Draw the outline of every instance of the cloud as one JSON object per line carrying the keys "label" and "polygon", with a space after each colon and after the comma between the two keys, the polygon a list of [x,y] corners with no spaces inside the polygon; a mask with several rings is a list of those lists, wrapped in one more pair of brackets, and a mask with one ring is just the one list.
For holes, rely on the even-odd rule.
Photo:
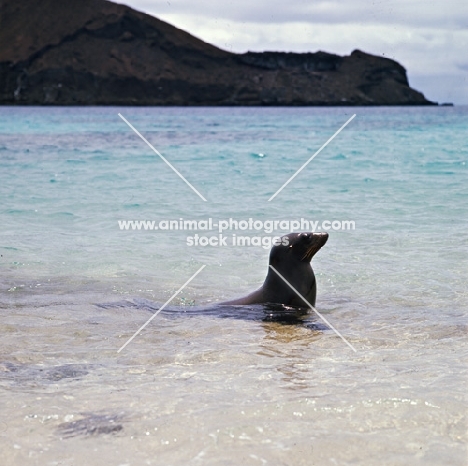
{"label": "cloud", "polygon": [[207,17],[213,19],[266,24],[277,24],[297,22],[340,24],[352,23],[382,25],[382,24],[403,25],[410,27],[428,27],[432,26],[445,28],[460,29],[466,28],[468,24],[468,3],[464,0],[437,0],[429,3],[425,0],[355,0],[351,1],[341,0],[316,1],[290,0],[251,0],[225,1],[199,0],[195,3],[191,0],[173,0],[165,1],[137,0],[128,1],[136,8],[157,15],[190,15],[196,17]]}

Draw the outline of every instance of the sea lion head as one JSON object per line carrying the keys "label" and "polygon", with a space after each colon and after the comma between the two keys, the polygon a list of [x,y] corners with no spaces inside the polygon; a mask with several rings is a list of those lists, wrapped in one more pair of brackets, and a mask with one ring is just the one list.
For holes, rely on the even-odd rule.
{"label": "sea lion head", "polygon": [[272,247],[270,254],[270,265],[276,268],[282,264],[287,263],[289,267],[293,262],[309,264],[310,263],[314,255],[324,246],[328,239],[328,233],[324,232],[316,233],[292,233],[282,236],[280,244]]}

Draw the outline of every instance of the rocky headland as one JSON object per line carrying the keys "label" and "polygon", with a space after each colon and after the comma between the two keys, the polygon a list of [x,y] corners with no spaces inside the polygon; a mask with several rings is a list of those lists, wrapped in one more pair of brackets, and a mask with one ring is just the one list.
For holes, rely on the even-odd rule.
{"label": "rocky headland", "polygon": [[125,6],[104,0],[1,0],[0,8],[0,105],[190,105],[205,106],[224,105],[249,106],[272,105],[304,106],[369,105],[432,105],[423,95],[409,86],[405,68],[393,60],[355,50],[348,56],[340,56],[324,52],[308,53],[271,52],[236,54],[217,48],[163,21]]}

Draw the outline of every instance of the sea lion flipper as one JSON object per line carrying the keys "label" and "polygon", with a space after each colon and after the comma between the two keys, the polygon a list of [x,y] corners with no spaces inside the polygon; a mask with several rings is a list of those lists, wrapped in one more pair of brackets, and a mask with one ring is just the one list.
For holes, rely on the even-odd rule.
{"label": "sea lion flipper", "polygon": [[257,290],[244,297],[220,303],[222,305],[240,305],[257,304],[262,303],[264,302],[263,295],[263,287],[262,287]]}

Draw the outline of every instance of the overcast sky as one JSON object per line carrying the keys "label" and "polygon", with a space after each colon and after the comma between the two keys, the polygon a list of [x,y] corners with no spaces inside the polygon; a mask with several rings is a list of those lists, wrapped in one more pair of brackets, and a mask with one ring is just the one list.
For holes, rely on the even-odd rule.
{"label": "overcast sky", "polygon": [[205,41],[224,49],[236,52],[272,50],[276,51],[313,52],[320,50],[347,56],[355,49],[395,59],[407,69],[410,85],[423,93],[430,100],[468,104],[468,0],[331,0],[327,1],[275,0],[117,0],[131,7],[157,17],[187,31]]}

